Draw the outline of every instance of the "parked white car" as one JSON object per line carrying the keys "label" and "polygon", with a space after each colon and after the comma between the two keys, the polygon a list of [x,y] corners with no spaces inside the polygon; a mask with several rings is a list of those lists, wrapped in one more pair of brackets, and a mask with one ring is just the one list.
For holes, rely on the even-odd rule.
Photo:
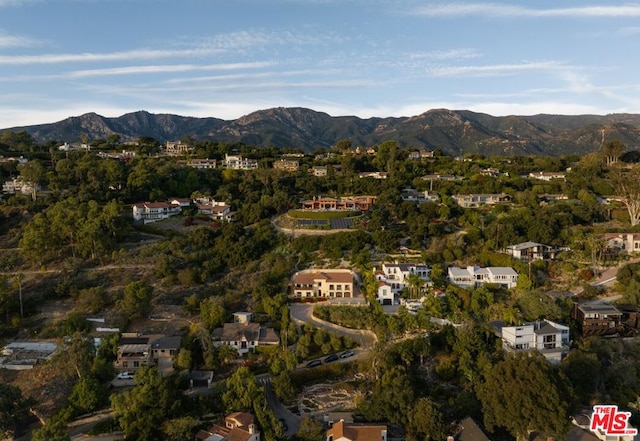
{"label": "parked white car", "polygon": [[116,378],[121,380],[126,379],[132,379],[134,378],[134,374],[130,372],[122,372],[118,374]]}

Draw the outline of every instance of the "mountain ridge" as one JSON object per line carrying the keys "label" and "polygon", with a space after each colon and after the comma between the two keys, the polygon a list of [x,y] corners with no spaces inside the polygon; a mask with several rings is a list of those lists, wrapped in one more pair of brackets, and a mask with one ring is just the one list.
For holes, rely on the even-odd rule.
{"label": "mountain ridge", "polygon": [[432,109],[411,117],[373,117],[364,119],[354,116],[332,116],[326,113],[299,107],[277,107],[253,112],[233,120],[225,120],[213,117],[199,118],[162,113],[155,114],[142,110],[115,117],[104,117],[93,112],[52,123],[2,129],[0,131],[26,131],[38,142],[77,142],[85,136],[90,140],[103,139],[116,133],[124,141],[131,141],[146,135],[161,141],[177,140],[189,136],[195,139],[262,146],[288,147],[299,148],[307,152],[331,147],[341,140],[349,140],[353,145],[371,146],[390,140],[398,142],[401,147],[420,149],[439,149],[448,154],[476,153],[486,155],[542,155],[585,154],[600,148],[603,142],[617,140],[625,144],[628,150],[636,150],[640,144],[640,114],[576,115],[541,114],[528,116],[496,116],[464,110]]}

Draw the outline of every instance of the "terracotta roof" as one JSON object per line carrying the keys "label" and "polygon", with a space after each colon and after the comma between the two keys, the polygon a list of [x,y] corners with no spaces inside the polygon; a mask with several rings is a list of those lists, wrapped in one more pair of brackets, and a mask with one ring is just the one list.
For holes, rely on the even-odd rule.
{"label": "terracotta roof", "polygon": [[327,437],[332,436],[334,441],[343,438],[352,441],[381,441],[382,438],[381,433],[387,430],[387,426],[385,425],[352,424],[346,423],[344,421],[340,421],[333,424],[333,425],[326,433]]}
{"label": "terracotta roof", "polygon": [[246,427],[251,424],[254,424],[254,418],[252,414],[245,412],[236,412],[228,415],[224,420],[231,420],[234,424],[234,426],[239,427]]}
{"label": "terracotta roof", "polygon": [[308,272],[300,272],[295,275],[293,281],[294,284],[313,284],[317,280],[322,280],[327,282],[340,283],[353,283],[354,279],[354,276],[352,272],[337,271],[331,270],[318,270],[320,271]]}

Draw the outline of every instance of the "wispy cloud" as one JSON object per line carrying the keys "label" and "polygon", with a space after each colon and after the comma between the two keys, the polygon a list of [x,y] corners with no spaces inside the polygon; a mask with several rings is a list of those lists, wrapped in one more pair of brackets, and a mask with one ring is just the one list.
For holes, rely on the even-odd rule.
{"label": "wispy cloud", "polygon": [[254,69],[268,67],[276,64],[272,62],[252,62],[250,63],[232,63],[209,65],[196,65],[192,64],[172,65],[157,65],[135,66],[99,69],[81,70],[75,71],[64,75],[65,77],[74,78],[105,76],[133,75],[144,74],[179,73],[199,71],[221,71],[241,69]]}
{"label": "wispy cloud", "polygon": [[545,72],[552,71],[556,72],[568,69],[568,66],[562,63],[553,61],[543,61],[541,62],[528,62],[517,64],[474,65],[464,66],[435,66],[427,69],[427,74],[437,77],[482,77],[511,75],[524,72]]}
{"label": "wispy cloud", "polygon": [[584,6],[568,8],[557,8],[539,9],[496,3],[449,3],[447,4],[435,4],[423,6],[414,10],[414,14],[431,17],[481,16],[490,17],[522,17],[526,18],[547,17],[584,17],[603,18],[607,17],[614,18],[621,17],[625,18],[640,17],[640,5],[606,6]]}
{"label": "wispy cloud", "polygon": [[30,38],[21,36],[11,35],[0,30],[0,48],[30,47],[40,45],[41,43],[37,41]]}

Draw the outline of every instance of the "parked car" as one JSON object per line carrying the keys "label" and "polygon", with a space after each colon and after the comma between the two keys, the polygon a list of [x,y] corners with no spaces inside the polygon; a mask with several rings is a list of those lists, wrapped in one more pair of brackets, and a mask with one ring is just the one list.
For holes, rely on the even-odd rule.
{"label": "parked car", "polygon": [[310,361],[306,365],[306,367],[310,368],[313,367],[318,366],[322,364],[322,361],[318,359]]}
{"label": "parked car", "polygon": [[338,355],[334,354],[331,354],[324,359],[324,363],[327,363],[332,362],[338,360]]}
{"label": "parked car", "polygon": [[340,355],[340,358],[347,358],[355,355],[354,351],[350,350],[348,350],[344,352]]}
{"label": "parked car", "polygon": [[121,380],[126,379],[132,379],[134,378],[134,374],[130,372],[122,372],[118,374],[116,378]]}

